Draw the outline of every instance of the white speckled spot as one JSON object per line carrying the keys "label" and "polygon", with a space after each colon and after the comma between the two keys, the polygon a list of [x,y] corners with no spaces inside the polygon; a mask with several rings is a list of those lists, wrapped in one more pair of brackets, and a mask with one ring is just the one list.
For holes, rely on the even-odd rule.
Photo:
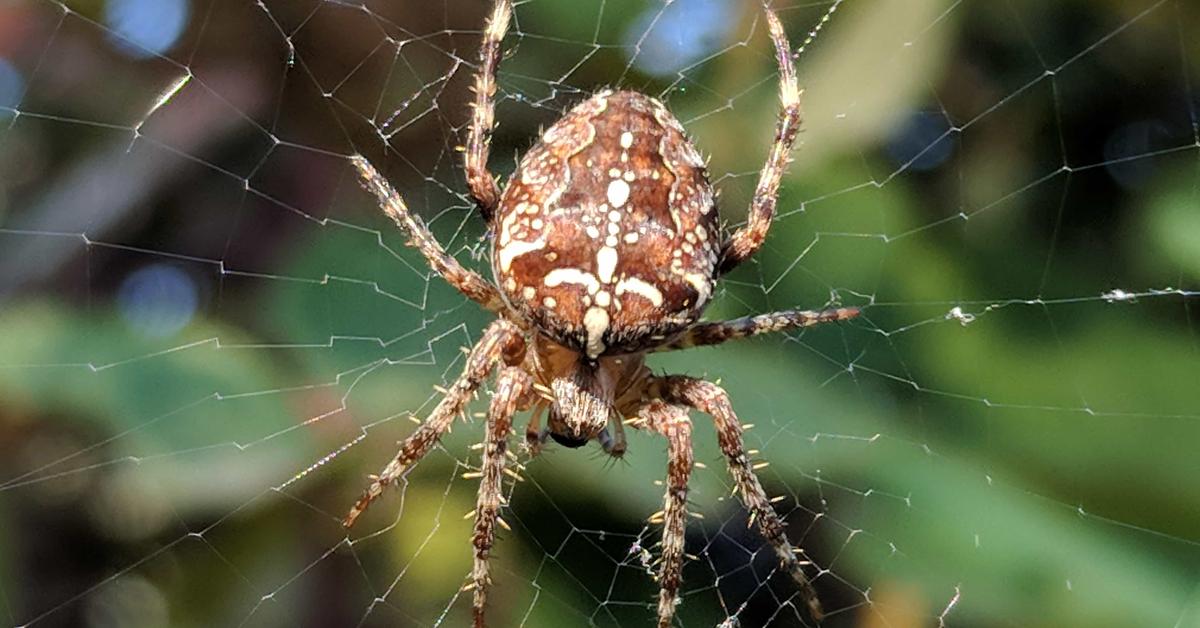
{"label": "white speckled spot", "polygon": [[614,179],[608,186],[606,195],[610,205],[615,208],[621,207],[628,200],[630,192],[630,187],[626,181],[619,179]]}
{"label": "white speckled spot", "polygon": [[595,293],[599,288],[599,283],[593,274],[574,268],[558,268],[547,273],[543,280],[544,285],[548,287],[555,287],[565,283],[570,284],[582,285],[587,287],[589,293]]}
{"label": "white speckled spot", "polygon": [[636,232],[629,232],[625,234],[623,239],[626,243],[633,244],[637,242],[639,238],[639,234]]}
{"label": "white speckled spot", "polygon": [[527,167],[522,170],[521,183],[528,187],[544,185],[549,179],[547,175],[539,169],[531,167]]}
{"label": "white speckled spot", "polygon": [[543,299],[543,305],[548,308],[552,308],[556,307],[557,303],[556,298],[548,296]]}
{"label": "white speckled spot", "polygon": [[617,296],[623,295],[626,292],[639,295],[647,299],[656,307],[662,306],[663,301],[663,297],[661,292],[654,285],[635,277],[631,277],[622,280],[617,285],[615,289]]}
{"label": "white speckled spot", "polygon": [[689,273],[684,276],[685,280],[695,288],[698,293],[697,302],[697,306],[701,305],[707,301],[711,291],[711,286],[708,277],[697,273]]}
{"label": "white speckled spot", "polygon": [[611,302],[611,296],[609,292],[605,291],[601,291],[596,294],[595,298],[595,302],[597,306],[604,307],[608,307]]}
{"label": "white speckled spot", "polygon": [[536,289],[531,286],[525,286],[522,290],[522,294],[524,298],[529,301],[533,300],[536,296]]}
{"label": "white speckled spot", "polygon": [[605,246],[598,251],[596,256],[597,270],[597,275],[603,283],[611,283],[618,260],[618,253],[614,247]]}
{"label": "white speckled spot", "polygon": [[506,245],[501,247],[498,252],[501,271],[509,271],[514,258],[543,248],[547,245],[544,239],[539,239],[531,242],[516,240],[510,242]]}
{"label": "white speckled spot", "polygon": [[597,307],[592,307],[587,310],[584,316],[584,326],[587,332],[587,343],[586,350],[588,357],[593,359],[597,357],[604,351],[603,334],[608,328],[610,320],[607,310]]}
{"label": "white speckled spot", "polygon": [[620,140],[620,144],[622,148],[627,149],[631,147],[633,143],[633,134],[628,131],[621,133]]}
{"label": "white speckled spot", "polygon": [[514,210],[514,211],[505,216],[501,224],[499,244],[502,247],[506,246],[512,239],[511,234],[512,228],[515,222],[518,218],[518,211]]}

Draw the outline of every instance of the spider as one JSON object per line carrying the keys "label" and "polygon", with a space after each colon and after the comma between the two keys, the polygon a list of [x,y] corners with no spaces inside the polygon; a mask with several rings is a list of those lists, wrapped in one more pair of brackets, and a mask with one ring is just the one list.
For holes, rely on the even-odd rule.
{"label": "spider", "polygon": [[670,626],[679,599],[689,478],[693,465],[691,409],[709,414],[715,422],[719,444],[749,517],[775,552],[782,570],[795,580],[813,618],[819,621],[823,611],[801,561],[755,474],[741,435],[743,429],[723,388],[692,376],[655,375],[643,364],[647,353],[718,344],[733,339],[853,318],[856,307],[813,311],[789,310],[718,322],[698,322],[720,277],[751,257],[763,243],[775,211],[777,192],[800,125],[800,91],[783,25],[767,4],[763,7],[779,70],[781,107],[773,144],[750,205],[747,224],[725,237],[704,162],[675,117],[658,100],[633,91],[600,90],[549,127],[524,157],[502,191],[487,166],[501,44],[512,14],[511,0],[496,0],[484,30],[463,164],[469,190],[489,228],[494,284],[461,264],[445,251],[384,177],[361,155],[350,158],[366,187],[438,274],[469,298],[497,315],[468,354],[464,370],[422,425],[399,445],[398,453],[372,481],[342,522],[348,529],[381,493],[430,451],[493,371],[498,371],[488,412],[473,533],[474,565],[466,589],[473,590],[473,625],[482,627],[489,585],[489,559],[498,523],[508,443],[515,413],[532,410],[524,438],[534,455],[549,439],[573,449],[594,440],[614,458],[626,452],[625,426],[649,430],[667,438],[668,463],[662,522],[657,625]]}

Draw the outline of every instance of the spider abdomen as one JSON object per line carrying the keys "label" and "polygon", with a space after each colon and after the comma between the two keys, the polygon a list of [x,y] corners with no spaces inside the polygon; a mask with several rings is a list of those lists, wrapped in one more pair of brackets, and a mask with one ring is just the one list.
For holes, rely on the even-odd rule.
{"label": "spider abdomen", "polygon": [[695,321],[709,300],[720,243],[719,219],[703,161],[674,116],[659,101],[632,91],[601,92],[574,108],[544,133],[540,141],[525,155],[503,193],[495,217],[493,271],[506,301],[532,324],[558,342],[595,358],[600,355],[634,352],[662,343]]}

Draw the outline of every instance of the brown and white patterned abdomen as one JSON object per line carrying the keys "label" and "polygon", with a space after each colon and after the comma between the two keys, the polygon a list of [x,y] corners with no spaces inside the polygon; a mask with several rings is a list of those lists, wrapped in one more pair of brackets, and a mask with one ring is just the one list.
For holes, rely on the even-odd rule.
{"label": "brown and white patterned abdomen", "polygon": [[703,161],[679,124],[660,102],[638,93],[604,91],[577,106],[550,129],[524,157],[503,195],[497,215],[492,265],[502,293],[513,308],[560,343],[592,357],[637,351],[662,343],[695,322],[710,298],[720,241],[719,220]]}

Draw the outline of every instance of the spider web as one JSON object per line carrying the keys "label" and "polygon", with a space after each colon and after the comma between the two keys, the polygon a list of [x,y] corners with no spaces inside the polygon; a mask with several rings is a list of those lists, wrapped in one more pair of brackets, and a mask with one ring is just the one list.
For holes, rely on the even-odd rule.
{"label": "spider web", "polygon": [[[454,254],[484,270],[483,230],[465,191],[459,155],[485,3],[452,1],[30,0],[0,8],[0,607],[12,626],[222,625],[457,626],[469,621],[470,524],[481,421],[461,424],[347,535],[338,523],[365,483],[435,402],[488,317],[430,273],[355,183],[346,156],[361,151],[378,163]],[[831,626],[1200,625],[1200,534],[1197,283],[1200,272],[1200,110],[1197,6],[1181,0],[1075,3],[848,0],[798,59],[807,121],[765,250],[722,283],[708,319],[838,303],[866,308],[854,322],[651,358],[652,368],[721,380],[745,423],[762,479],[811,566]],[[721,0],[521,2],[504,48],[492,169],[506,175],[540,128],[601,85],[633,88],[663,97],[709,156],[725,219],[740,222],[770,140],[777,83],[758,7]],[[508,482],[488,617],[495,626],[646,625],[653,616],[658,527],[646,521],[661,505],[665,443],[634,432],[626,459],[616,465],[595,450],[550,448]],[[680,625],[813,625],[739,507],[706,418],[695,416],[697,454],[687,546]],[[828,15],[829,2],[775,3],[796,46]]]}

